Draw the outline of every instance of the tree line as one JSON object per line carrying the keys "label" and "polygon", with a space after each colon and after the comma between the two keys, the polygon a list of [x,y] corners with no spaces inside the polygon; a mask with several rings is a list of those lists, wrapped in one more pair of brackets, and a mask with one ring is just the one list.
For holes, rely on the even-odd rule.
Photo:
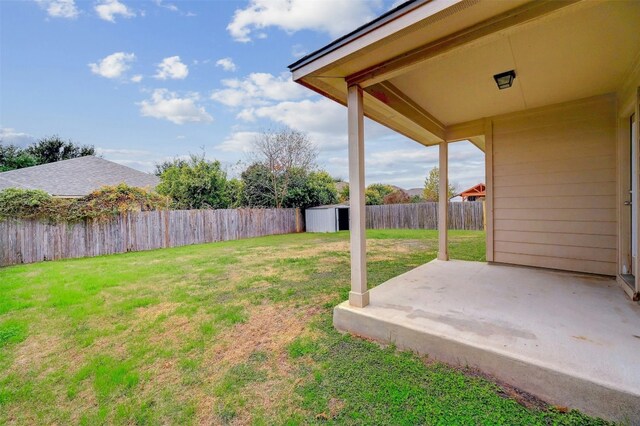
{"label": "tree line", "polygon": [[0,172],[2,172],[65,160],[90,155],[95,155],[96,151],[94,145],[81,145],[62,139],[56,135],[46,137],[34,142],[25,148],[21,148],[12,144],[5,145],[0,139]]}
{"label": "tree line", "polygon": [[[390,185],[377,183],[369,185],[365,189],[365,205],[397,204],[415,203],[430,202],[437,202],[439,199],[439,168],[434,166],[430,171],[425,179],[423,189],[421,195],[410,195],[403,189]],[[349,199],[349,186],[345,185],[339,192],[339,198],[340,202],[347,202]],[[457,185],[448,182],[448,200],[458,195]]]}
{"label": "tree line", "polygon": [[[275,131],[265,131],[256,138],[244,169],[238,177],[230,178],[220,162],[216,160],[208,160],[204,154],[190,156],[186,158],[176,158],[156,164],[154,173],[161,179],[156,191],[170,200],[171,208],[177,209],[228,208],[303,208],[349,201],[349,186],[344,182],[339,192],[336,183],[342,179],[334,179],[327,171],[320,169],[317,163],[318,150],[305,133],[286,128]],[[0,172],[84,156],[97,154],[92,145],[79,145],[56,136],[42,138],[24,149],[11,145],[0,144]],[[378,183],[369,185],[365,192],[366,205],[395,204],[438,200],[439,171],[436,166],[427,175],[422,195],[410,196],[400,188]],[[456,196],[456,187],[449,184],[449,198]]]}
{"label": "tree line", "polygon": [[292,129],[283,129],[276,131],[266,131],[256,138],[247,165],[238,178],[229,178],[219,161],[206,159],[204,155],[191,155],[188,159],[177,158],[156,165],[155,174],[160,177],[161,182],[156,189],[159,193],[170,197],[173,201],[173,207],[179,209],[220,208],[302,208],[338,202],[338,195],[334,179],[317,165],[317,150],[306,134]]}

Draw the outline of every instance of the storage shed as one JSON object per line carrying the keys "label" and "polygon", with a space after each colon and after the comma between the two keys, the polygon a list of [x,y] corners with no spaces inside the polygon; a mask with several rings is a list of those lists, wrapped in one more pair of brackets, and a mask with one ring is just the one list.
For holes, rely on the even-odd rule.
{"label": "storage shed", "polygon": [[332,205],[320,206],[306,209],[305,214],[306,232],[335,232],[345,230],[349,230],[349,205],[338,204],[336,205]]}

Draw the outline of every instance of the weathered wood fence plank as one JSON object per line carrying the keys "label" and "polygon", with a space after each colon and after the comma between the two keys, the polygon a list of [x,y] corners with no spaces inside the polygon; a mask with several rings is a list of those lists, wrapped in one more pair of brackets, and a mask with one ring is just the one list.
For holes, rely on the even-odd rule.
{"label": "weathered wood fence plank", "polygon": [[68,258],[89,257],[101,255],[179,246],[279,234],[301,232],[300,225],[303,220],[301,212],[297,209],[232,209],[224,210],[159,211],[122,214],[108,221],[87,220],[76,223],[64,223],[52,224],[43,222],[14,220],[0,221],[0,266]]}
{"label": "weathered wood fence plank", "polygon": [[[438,219],[438,202],[429,202],[425,203],[399,204],[366,206],[366,229],[437,229]],[[484,230],[483,202],[478,201],[474,202],[449,202],[448,229],[461,230]]]}
{"label": "weathered wood fence plank", "polygon": [[[87,220],[82,222],[52,224],[36,221],[0,221],[0,266],[68,258],[89,257],[101,255],[231,240],[269,235],[300,232],[304,229],[302,213],[296,209],[239,209],[227,210],[157,211],[123,214],[109,221],[99,221]],[[438,203],[419,203],[375,206],[366,206],[366,228],[371,229],[437,229]],[[449,206],[449,229],[484,230],[483,202],[451,202]]]}

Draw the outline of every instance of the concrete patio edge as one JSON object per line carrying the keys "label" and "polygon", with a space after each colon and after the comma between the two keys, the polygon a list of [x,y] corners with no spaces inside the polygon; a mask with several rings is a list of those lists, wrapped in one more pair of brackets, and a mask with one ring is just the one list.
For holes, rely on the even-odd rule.
{"label": "concrete patio edge", "polygon": [[529,360],[503,354],[491,349],[479,347],[462,340],[457,340],[416,329],[407,324],[401,324],[367,314],[367,308],[355,308],[344,302],[334,308],[333,323],[336,329],[387,344],[393,344],[402,350],[410,350],[453,365],[473,367],[540,398],[551,404],[577,409],[585,413],[611,420],[620,421],[633,425],[640,425],[640,394],[636,394],[623,389],[616,389],[580,376],[534,363]]}

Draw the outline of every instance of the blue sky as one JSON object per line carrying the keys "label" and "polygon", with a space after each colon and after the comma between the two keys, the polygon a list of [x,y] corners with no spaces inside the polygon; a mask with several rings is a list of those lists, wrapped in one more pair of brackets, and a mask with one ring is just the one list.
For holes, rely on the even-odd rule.
{"label": "blue sky", "polygon": [[[221,160],[232,176],[238,171],[238,161],[246,161],[253,139],[263,130],[287,126],[306,132],[320,149],[319,165],[335,176],[347,178],[346,109],[292,82],[286,65],[391,8],[391,0],[256,0],[224,1],[28,0],[0,2],[0,136],[3,142],[24,145],[43,136],[56,134],[79,143],[95,145],[106,158],[147,172],[164,159],[201,152],[203,146],[207,157]],[[366,126],[366,183],[390,183],[407,188],[421,186],[429,169],[437,164],[437,147],[426,148],[370,121]],[[484,180],[483,154],[466,141],[450,146],[450,179],[462,189]]]}

